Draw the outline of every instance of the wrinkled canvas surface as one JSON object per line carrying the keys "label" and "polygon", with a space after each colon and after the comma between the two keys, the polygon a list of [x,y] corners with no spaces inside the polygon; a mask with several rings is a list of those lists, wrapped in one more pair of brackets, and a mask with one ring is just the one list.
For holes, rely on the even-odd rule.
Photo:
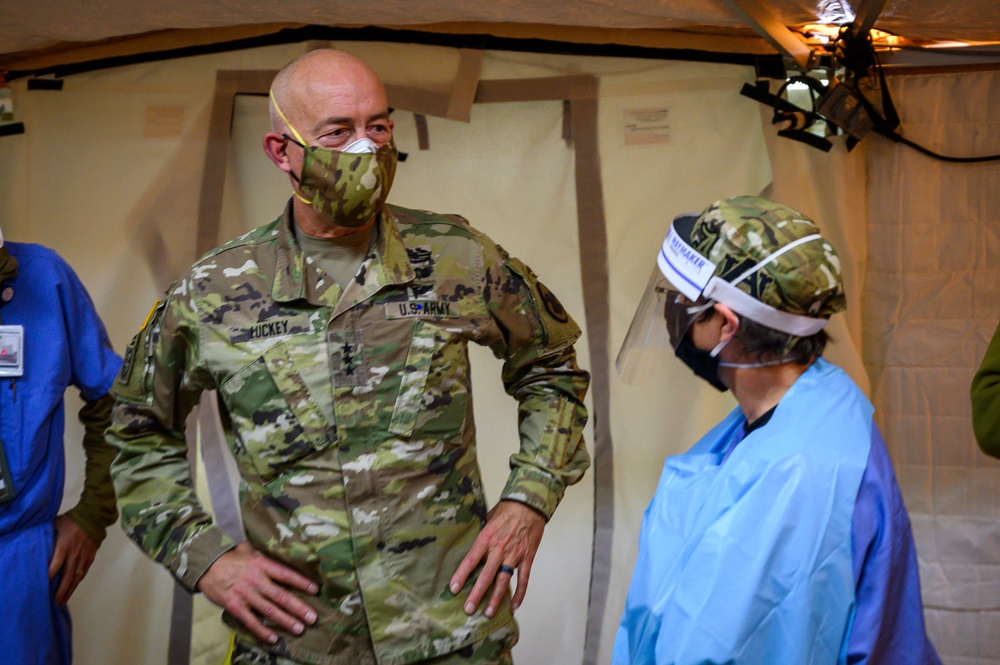
{"label": "wrinkled canvas surface", "polygon": [[[917,532],[931,635],[949,664],[997,663],[998,478],[1000,465],[977,453],[968,421],[968,382],[1000,312],[997,272],[997,165],[943,167],[873,136],[849,154],[840,141],[829,154],[775,136],[769,114],[737,91],[755,75],[747,66],[486,52],[482,80],[592,74],[600,78],[598,129],[608,241],[611,363],[627,329],[670,218],[725,196],[760,192],[813,216],[844,258],[849,309],[830,324],[837,342],[826,354],[873,396]],[[116,68],[67,78],[62,91],[27,90],[24,80],[13,83],[16,107],[27,133],[0,138],[0,216],[6,238],[53,246],[74,266],[93,297],[117,348],[123,349],[163,290],[193,262],[201,178],[217,69],[276,69],[305,48],[298,44]],[[397,111],[397,145],[410,156],[399,168],[390,202],[461,214],[533,268],[579,322],[584,325],[583,281],[589,274],[579,257],[573,151],[563,140],[563,103],[550,101],[474,105],[470,124],[428,117],[429,150],[419,150],[415,116]],[[639,523],[667,455],[684,450],[733,407],[733,399],[699,383],[679,362],[667,357],[653,382],[627,387],[612,374],[610,419],[615,449],[614,488],[593,486],[594,473],[572,488],[547,529],[526,601],[518,613],[523,635],[514,655],[521,665],[582,662],[586,622],[595,496],[611,490],[615,505],[614,544],[598,662],[607,662],[635,558]],[[173,581],[113,528],[88,578],[72,602],[77,662],[166,663]],[[958,153],[1000,150],[995,73],[893,79],[906,134]],[[276,217],[289,193],[287,181],[261,153],[260,136],[267,123],[263,98],[238,97],[223,198],[222,240]],[[514,403],[501,390],[497,363],[488,350],[474,348],[475,404],[487,493],[498,495],[517,433]],[[374,63],[381,74],[430,90],[446,90],[456,62],[447,49],[352,43],[343,45]],[[215,665],[226,648],[216,609],[201,604],[192,662]],[[79,491],[81,460],[78,425],[69,417],[70,498]],[[629,124],[650,115],[668,119],[638,141]],[[582,365],[590,365],[587,329],[578,347]]]}
{"label": "wrinkled canvas surface", "polygon": [[[85,4],[71,0],[7,0],[3,15],[4,30],[0,32],[0,54],[43,48],[55,42],[86,42],[167,29],[221,28],[226,26],[281,23],[355,26],[363,25],[400,26],[440,23],[502,23],[626,29],[686,29],[701,26],[729,29],[745,25],[723,0],[672,0],[663,3],[644,0],[550,0],[543,3],[530,0],[503,0],[499,2],[456,2],[452,0],[352,0],[344,2],[309,0],[257,3],[234,0],[152,0],[138,4],[130,0],[94,0]],[[942,3],[937,0],[888,0],[875,27],[910,38],[1000,40],[1000,15],[993,0],[968,0]],[[767,0],[766,7],[785,25],[827,22],[840,24],[850,21],[859,3],[842,0]]]}

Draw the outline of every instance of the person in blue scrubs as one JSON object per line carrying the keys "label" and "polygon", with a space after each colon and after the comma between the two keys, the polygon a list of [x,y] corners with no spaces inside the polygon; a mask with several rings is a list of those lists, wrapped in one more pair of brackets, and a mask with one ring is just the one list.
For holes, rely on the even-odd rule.
{"label": "person in blue scrubs", "polygon": [[[5,243],[0,233],[0,655],[0,662],[22,665],[60,665],[72,662],[70,619],[66,604],[89,570],[107,527],[117,519],[109,468],[115,452],[104,440],[114,401],[108,394],[121,363],[88,295],[70,266],[52,250],[35,244]],[[77,387],[85,403],[79,414],[85,430],[83,441],[86,457],[84,489],[77,506],[60,514],[65,476],[64,442],[64,394],[69,385]]]}
{"label": "person in blue scrubs", "polygon": [[908,515],[869,400],[843,371],[821,357],[828,339],[823,329],[832,315],[846,308],[839,257],[811,220],[785,206],[758,197],[736,197],[715,202],[700,214],[678,216],[672,223],[648,289],[619,356],[619,370],[634,365],[639,346],[649,348],[656,328],[665,329],[675,353],[695,374],[720,390],[731,390],[739,406],[687,451],[666,460],[657,490],[643,517],[638,556],[613,652],[613,664],[684,665],[786,663],[809,665],[852,663],[940,664],[925,629],[916,553]]}

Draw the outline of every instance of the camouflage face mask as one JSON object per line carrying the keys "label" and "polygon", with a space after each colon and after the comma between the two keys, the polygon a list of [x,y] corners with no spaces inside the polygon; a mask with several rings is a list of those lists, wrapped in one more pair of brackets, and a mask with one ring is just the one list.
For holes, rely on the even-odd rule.
{"label": "camouflage face mask", "polygon": [[397,162],[397,150],[391,140],[373,152],[358,153],[342,151],[316,146],[306,145],[285,134],[289,141],[303,148],[304,154],[301,175],[296,177],[301,193],[296,196],[339,226],[354,228],[363,226],[375,216],[384,204],[393,181]]}

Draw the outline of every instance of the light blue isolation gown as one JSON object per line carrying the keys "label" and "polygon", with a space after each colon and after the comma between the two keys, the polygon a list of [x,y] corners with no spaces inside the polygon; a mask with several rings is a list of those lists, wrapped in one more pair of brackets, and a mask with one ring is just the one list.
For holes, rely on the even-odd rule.
{"label": "light blue isolation gown", "polygon": [[738,408],[685,453],[667,459],[655,496],[644,514],[635,569],[613,652],[613,664],[695,665],[784,663],[802,665],[853,663],[936,664],[940,662],[925,632],[912,532],[884,443],[872,419],[873,407],[845,372],[820,358],[799,378],[782,399],[767,424],[742,438],[745,419]]}

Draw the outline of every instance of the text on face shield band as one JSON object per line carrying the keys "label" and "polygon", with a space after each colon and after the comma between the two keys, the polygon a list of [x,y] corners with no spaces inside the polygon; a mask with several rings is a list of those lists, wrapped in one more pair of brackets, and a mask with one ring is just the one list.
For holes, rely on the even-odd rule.
{"label": "text on face shield band", "polygon": [[665,276],[688,298],[693,301],[699,297],[715,271],[716,265],[700,254],[679,236],[672,225],[658,257],[658,263]]}

